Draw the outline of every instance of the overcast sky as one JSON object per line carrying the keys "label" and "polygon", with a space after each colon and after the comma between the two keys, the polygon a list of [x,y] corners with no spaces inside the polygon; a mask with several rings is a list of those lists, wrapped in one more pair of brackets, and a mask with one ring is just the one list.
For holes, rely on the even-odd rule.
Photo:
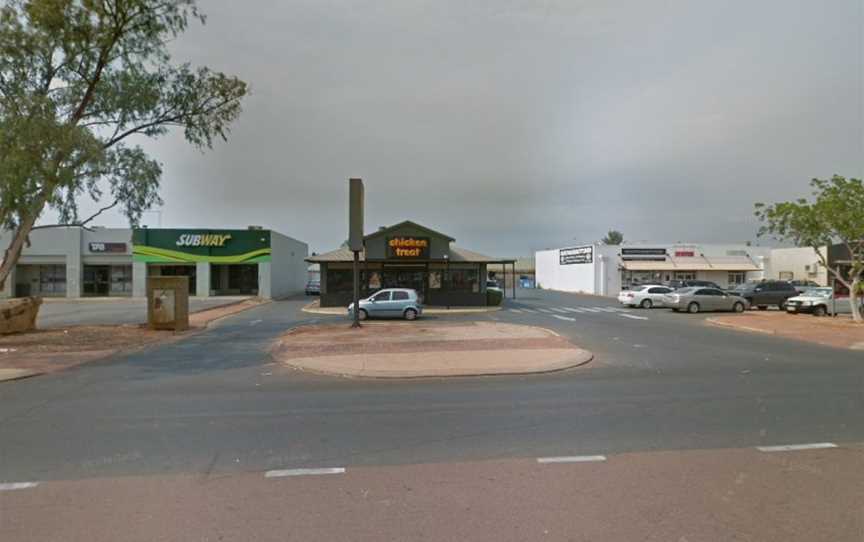
{"label": "overcast sky", "polygon": [[[173,46],[176,58],[238,75],[254,89],[228,143],[203,154],[185,144],[178,133],[146,146],[164,165],[162,212],[145,215],[145,224],[167,227],[269,227],[309,243],[311,252],[333,249],[347,237],[347,177],[358,176],[366,181],[366,231],[408,218],[455,237],[458,245],[496,256],[522,256],[537,249],[597,240],[610,228],[621,229],[629,241],[741,242],[754,238],[753,202],[789,199],[806,193],[809,178],[836,173],[859,177],[864,173],[862,0],[671,0],[667,1],[621,0],[357,1],[211,0],[200,3],[208,18],[206,26],[195,25]],[[106,225],[124,226],[122,216],[104,219]]]}

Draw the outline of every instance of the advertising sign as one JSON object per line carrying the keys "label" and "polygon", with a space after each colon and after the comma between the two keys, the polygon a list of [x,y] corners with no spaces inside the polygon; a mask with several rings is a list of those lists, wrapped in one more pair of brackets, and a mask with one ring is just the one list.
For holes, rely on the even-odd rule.
{"label": "advertising sign", "polygon": [[622,248],[621,253],[622,259],[630,261],[638,260],[645,261],[661,261],[666,259],[667,253],[666,248]]}
{"label": "advertising sign", "polygon": [[90,253],[124,253],[127,251],[127,247],[126,243],[118,242],[90,242],[88,246]]}
{"label": "advertising sign", "polygon": [[141,228],[133,230],[132,249],[134,261],[170,263],[186,263],[205,262],[229,264],[234,263],[257,263],[271,260],[271,236],[269,230],[202,230],[156,229]]}
{"label": "advertising sign", "polygon": [[389,237],[387,240],[387,257],[398,259],[428,259],[429,253],[430,241],[428,237],[400,236],[398,237]]}
{"label": "advertising sign", "polygon": [[585,246],[581,247],[576,247],[560,249],[559,252],[559,265],[585,264],[593,263],[593,246]]}

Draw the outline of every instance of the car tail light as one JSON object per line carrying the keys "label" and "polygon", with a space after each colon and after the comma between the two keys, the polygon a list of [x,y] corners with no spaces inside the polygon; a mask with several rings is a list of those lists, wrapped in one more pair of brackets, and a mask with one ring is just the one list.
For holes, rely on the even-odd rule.
{"label": "car tail light", "polygon": [[625,294],[625,297],[630,298],[634,297],[634,294],[629,292]]}

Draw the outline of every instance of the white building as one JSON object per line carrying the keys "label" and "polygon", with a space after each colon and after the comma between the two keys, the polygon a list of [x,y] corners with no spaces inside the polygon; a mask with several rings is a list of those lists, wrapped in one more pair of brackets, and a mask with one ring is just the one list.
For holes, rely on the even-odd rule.
{"label": "white building", "polygon": [[674,280],[703,280],[715,282],[722,287],[730,287],[747,281],[767,278],[766,271],[770,269],[771,249],[767,247],[754,247],[741,244],[696,244],[690,243],[660,244],[630,244],[611,246],[596,243],[592,244],[539,251],[535,255],[537,285],[542,288],[609,296],[616,296],[623,287],[638,283],[659,283]]}
{"label": "white building", "polygon": [[[798,248],[780,248],[771,250],[771,264],[765,278],[784,280],[810,280],[822,285],[829,285],[829,274],[814,249],[806,247]],[[829,257],[829,247],[824,247],[820,250],[824,256]]]}

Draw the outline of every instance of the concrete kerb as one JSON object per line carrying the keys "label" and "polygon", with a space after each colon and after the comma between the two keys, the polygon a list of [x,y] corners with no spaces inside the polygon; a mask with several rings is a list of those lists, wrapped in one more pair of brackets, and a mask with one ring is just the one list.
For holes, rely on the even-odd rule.
{"label": "concrete kerb", "polygon": [[[489,313],[499,311],[504,307],[501,306],[494,306],[490,307],[463,307],[447,309],[447,308],[429,307],[423,308],[423,314],[435,315],[458,314],[478,314]],[[317,306],[318,301],[314,301],[304,306],[301,311],[312,314],[337,315],[347,315],[347,309],[343,307],[321,307]]]}

